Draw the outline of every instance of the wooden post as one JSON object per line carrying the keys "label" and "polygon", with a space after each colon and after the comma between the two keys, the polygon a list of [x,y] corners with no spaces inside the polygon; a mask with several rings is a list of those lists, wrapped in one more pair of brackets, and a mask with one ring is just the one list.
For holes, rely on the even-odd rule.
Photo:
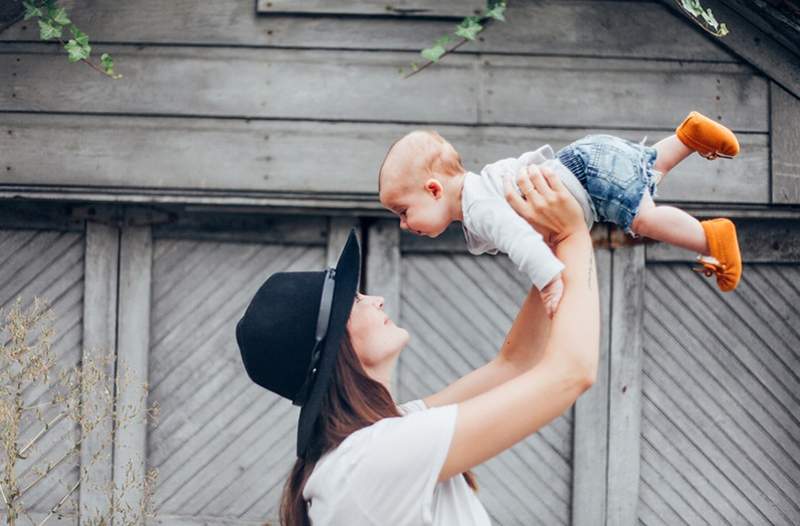
{"label": "wooden post", "polygon": [[[396,220],[382,220],[377,221],[370,226],[367,237],[368,241],[365,278],[367,291],[370,295],[379,295],[384,297],[384,310],[392,320],[399,323],[400,309],[400,229]],[[391,391],[397,400],[400,369],[398,364],[392,377]]]}
{"label": "wooden post", "polygon": [[[120,247],[118,355],[117,378],[117,410],[123,412],[134,411],[137,415],[136,419],[123,424],[118,417],[115,433],[114,468],[115,501],[117,510],[127,502],[135,511],[139,509],[143,492],[137,488],[123,488],[125,481],[133,478],[138,484],[144,480],[146,469],[146,426],[145,411],[148,398],[143,396],[142,386],[148,382],[148,362],[150,331],[152,247],[151,226],[126,227],[122,231]],[[130,520],[117,512],[113,521],[118,526],[130,524]]]}
{"label": "wooden post", "polygon": [[[574,412],[572,513],[572,526],[585,526],[596,525],[606,514],[608,426],[609,396],[609,350],[610,342],[609,325],[611,305],[612,254],[605,242],[595,249],[600,302],[600,321],[601,325],[599,365],[595,384],[576,401]],[[607,234],[607,228],[595,227],[594,231],[601,230]]]}
{"label": "wooden post", "polygon": [[637,509],[639,489],[642,337],[645,259],[645,248],[643,244],[616,247],[612,254],[611,308],[610,331],[610,349],[608,425],[607,509],[606,524],[610,526],[625,526],[637,523]]}
{"label": "wooden post", "polygon": [[[86,221],[85,234],[82,363],[86,363],[99,355],[116,354],[117,286],[119,246],[119,228],[92,221]],[[80,451],[80,475],[86,474],[79,488],[79,521],[81,525],[97,523],[96,517],[108,517],[110,510],[107,492],[103,488],[109,487],[112,479],[112,445],[113,423],[111,417],[103,420],[86,436],[82,436]],[[105,370],[108,386],[95,385],[92,390],[84,381],[81,395],[83,408],[90,407],[101,413],[111,414],[113,401],[107,398],[107,407],[101,407],[97,402],[105,398],[97,395],[97,390],[106,389],[113,394],[114,360],[110,360]],[[96,419],[98,414],[86,414],[83,418]]]}

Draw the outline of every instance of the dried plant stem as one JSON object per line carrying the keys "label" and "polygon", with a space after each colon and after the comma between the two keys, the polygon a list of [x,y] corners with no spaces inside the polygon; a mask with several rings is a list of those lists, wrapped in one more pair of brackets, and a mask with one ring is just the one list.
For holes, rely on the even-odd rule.
{"label": "dried plant stem", "polygon": [[52,471],[65,460],[70,456],[79,450],[80,440],[78,440],[60,459],[53,464],[48,464],[47,468],[38,478],[33,481],[26,487],[19,492],[19,497],[21,497]]}
{"label": "dried plant stem", "polygon": [[50,429],[62,419],[68,415],[62,412],[45,425],[43,429],[42,429],[33,437],[29,443],[25,445],[22,449],[17,452],[17,456],[22,459],[25,459],[25,452],[31,447]]}
{"label": "dried plant stem", "polygon": [[0,496],[2,496],[5,506],[8,507],[9,503],[4,491],[3,488],[2,484],[0,484]]}
{"label": "dried plant stem", "polygon": [[43,526],[47,520],[49,520],[52,515],[54,515],[67,499],[80,485],[83,479],[79,479],[72,487],[62,498],[57,504],[53,506],[46,517],[40,522],[38,526]]}

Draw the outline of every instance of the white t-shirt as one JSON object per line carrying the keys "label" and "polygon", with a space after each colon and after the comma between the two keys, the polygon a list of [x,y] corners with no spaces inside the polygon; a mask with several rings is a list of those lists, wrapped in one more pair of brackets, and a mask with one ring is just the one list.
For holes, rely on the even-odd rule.
{"label": "white t-shirt", "polygon": [[335,449],[323,455],[316,465],[303,490],[303,498],[310,500],[309,515],[313,526],[421,526],[486,526],[491,524],[488,513],[460,473],[443,482],[436,481],[446,458],[454,431],[458,406],[454,404],[428,409],[421,399],[398,406],[405,416],[387,418],[351,434]]}
{"label": "white t-shirt", "polygon": [[571,171],[554,157],[553,149],[547,144],[535,150],[525,153],[518,158],[502,159],[484,167],[479,174],[467,172],[464,181],[462,197],[463,230],[469,252],[475,255],[484,253],[495,254],[502,251],[517,265],[518,269],[529,277],[532,283],[540,290],[562,271],[564,266],[547,246],[541,235],[530,226],[527,221],[517,214],[505,199],[503,184],[503,178],[510,175],[512,182],[522,168],[534,164],[550,168],[561,180],[567,189],[577,200],[583,211],[586,224],[589,229],[598,218],[588,193]]}

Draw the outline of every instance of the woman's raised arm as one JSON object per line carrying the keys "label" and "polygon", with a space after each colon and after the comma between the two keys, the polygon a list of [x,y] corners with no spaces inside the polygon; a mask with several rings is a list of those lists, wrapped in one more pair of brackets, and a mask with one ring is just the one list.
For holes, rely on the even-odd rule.
{"label": "woman's raised arm", "polygon": [[536,367],[486,392],[460,403],[454,436],[438,480],[443,480],[483,463],[538,430],[568,409],[583,392],[591,386],[596,376],[599,345],[599,300],[591,239],[578,204],[555,175],[534,170],[531,174],[520,185],[527,199],[523,201],[516,192],[507,185],[507,197],[516,210],[531,223],[547,227],[557,234],[555,252],[566,267],[563,272],[564,292],[560,305],[552,321],[549,340]]}

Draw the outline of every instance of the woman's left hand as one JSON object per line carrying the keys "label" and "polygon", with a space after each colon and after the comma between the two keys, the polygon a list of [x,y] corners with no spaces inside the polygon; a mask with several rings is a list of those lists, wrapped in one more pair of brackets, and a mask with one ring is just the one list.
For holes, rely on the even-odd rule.
{"label": "woman's left hand", "polygon": [[512,208],[542,235],[548,244],[555,245],[576,231],[587,228],[584,219],[582,210],[576,199],[570,194],[557,175],[548,168],[530,165],[517,176],[517,185],[525,196],[524,199],[513,186],[510,178],[505,178],[504,183],[505,196]]}

